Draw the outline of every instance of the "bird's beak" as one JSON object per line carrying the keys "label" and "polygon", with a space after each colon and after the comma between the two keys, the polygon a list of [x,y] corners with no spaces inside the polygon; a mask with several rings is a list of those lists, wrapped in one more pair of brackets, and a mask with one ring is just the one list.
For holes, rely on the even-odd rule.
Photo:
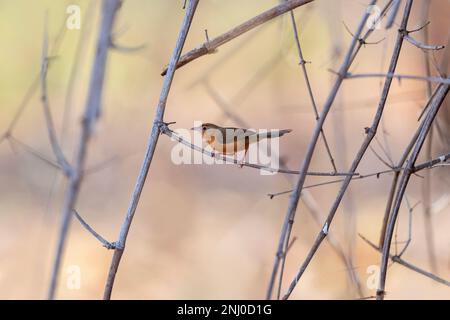
{"label": "bird's beak", "polygon": [[196,131],[197,131],[201,128],[199,127],[193,127],[189,130]]}

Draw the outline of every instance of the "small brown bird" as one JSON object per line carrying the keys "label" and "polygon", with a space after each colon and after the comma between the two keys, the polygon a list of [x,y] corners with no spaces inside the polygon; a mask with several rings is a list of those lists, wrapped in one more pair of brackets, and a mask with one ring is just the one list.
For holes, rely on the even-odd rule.
{"label": "small brown bird", "polygon": [[292,131],[291,129],[275,130],[259,133],[255,131],[247,129],[230,127],[223,127],[210,123],[204,123],[200,126],[192,128],[190,130],[201,132],[203,141],[210,146],[214,150],[224,155],[234,155],[240,151],[245,150],[241,165],[242,168],[250,144],[260,141],[264,139],[268,139],[280,137]]}

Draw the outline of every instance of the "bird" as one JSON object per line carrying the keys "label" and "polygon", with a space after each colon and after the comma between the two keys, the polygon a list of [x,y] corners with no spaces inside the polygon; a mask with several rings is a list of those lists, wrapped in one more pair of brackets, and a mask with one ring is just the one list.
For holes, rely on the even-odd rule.
{"label": "bird", "polygon": [[280,137],[292,131],[291,129],[275,130],[259,133],[253,130],[243,128],[227,127],[223,127],[210,123],[203,123],[199,126],[190,129],[201,133],[203,141],[215,151],[223,155],[235,155],[239,152],[244,150],[244,154],[240,166],[244,166],[244,161],[250,145],[253,143],[258,142],[264,139],[268,139]]}

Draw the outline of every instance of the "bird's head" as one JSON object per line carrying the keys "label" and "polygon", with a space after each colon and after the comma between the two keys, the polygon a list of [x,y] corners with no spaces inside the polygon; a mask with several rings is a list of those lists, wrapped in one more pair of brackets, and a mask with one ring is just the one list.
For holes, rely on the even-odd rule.
{"label": "bird's head", "polygon": [[203,123],[199,126],[191,128],[191,130],[201,132],[203,134],[207,131],[211,129],[219,129],[220,127],[211,123]]}

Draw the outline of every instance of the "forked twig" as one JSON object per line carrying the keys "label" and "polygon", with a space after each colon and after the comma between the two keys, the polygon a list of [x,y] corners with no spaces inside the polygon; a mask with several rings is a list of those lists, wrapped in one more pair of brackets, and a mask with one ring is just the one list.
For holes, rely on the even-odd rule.
{"label": "forked twig", "polygon": [[[414,271],[427,277],[437,282],[445,285],[450,286],[450,281],[448,281],[437,276],[432,273],[419,268],[401,258],[399,255],[394,255],[390,254],[389,257],[392,261],[399,264],[404,266],[409,269]],[[363,235],[359,234],[360,238],[376,250],[381,253],[382,251],[381,249],[365,237]]]}
{"label": "forked twig", "polygon": [[397,218],[402,201],[404,195],[409,181],[414,169],[415,163],[421,150],[433,121],[443,102],[450,88],[450,85],[441,84],[437,89],[436,96],[435,94],[433,100],[430,104],[429,110],[425,119],[424,120],[424,124],[417,139],[413,150],[408,160],[407,166],[403,172],[396,194],[394,203],[387,227],[383,245],[382,254],[379,286],[377,292],[377,299],[380,300],[384,299],[385,291],[385,285],[387,273],[387,267],[390,251],[391,242]]}
{"label": "forked twig", "polygon": [[44,111],[44,114],[47,126],[48,135],[53,152],[56,158],[58,163],[62,169],[66,176],[70,176],[72,171],[71,166],[67,160],[59,144],[50,108],[47,89],[47,74],[49,62],[48,51],[48,40],[47,19],[47,15],[46,17],[44,31],[44,35],[42,52],[41,73],[40,77],[41,83],[41,100]]}

